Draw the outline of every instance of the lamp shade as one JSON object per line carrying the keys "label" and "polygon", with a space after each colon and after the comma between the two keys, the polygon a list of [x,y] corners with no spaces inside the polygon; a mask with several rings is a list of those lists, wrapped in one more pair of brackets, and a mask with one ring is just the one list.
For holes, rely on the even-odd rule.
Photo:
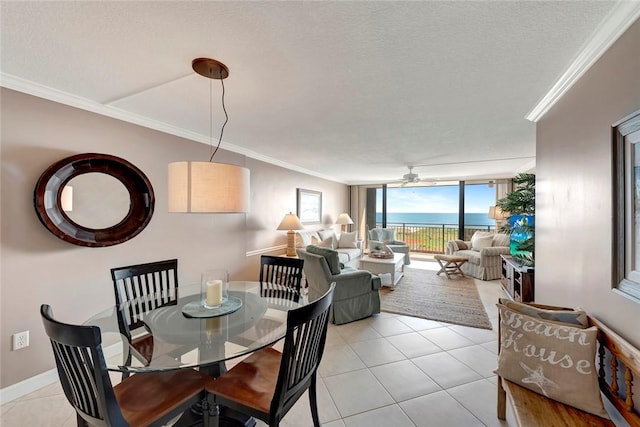
{"label": "lamp shade", "polygon": [[168,211],[183,213],[243,213],[249,210],[249,194],[250,174],[247,168],[223,163],[185,161],[169,163],[168,168]]}
{"label": "lamp shade", "polygon": [[277,228],[277,230],[300,230],[304,229],[304,228],[298,217],[294,213],[290,213],[285,215],[283,219]]}
{"label": "lamp shade", "polygon": [[336,221],[336,224],[346,225],[349,224],[355,224],[347,213],[341,213],[338,217]]}
{"label": "lamp shade", "polygon": [[503,220],[509,218],[510,214],[511,213],[503,211],[500,207],[496,206],[492,206],[489,208],[489,212],[488,216],[490,219],[499,220]]}

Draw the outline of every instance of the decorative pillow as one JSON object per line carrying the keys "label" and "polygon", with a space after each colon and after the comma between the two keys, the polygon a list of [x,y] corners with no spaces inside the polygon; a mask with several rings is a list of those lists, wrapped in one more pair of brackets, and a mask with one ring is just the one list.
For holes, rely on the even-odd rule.
{"label": "decorative pillow", "polygon": [[341,232],[338,244],[338,248],[357,248],[357,232],[353,231],[355,232]]}
{"label": "decorative pillow", "polygon": [[306,247],[306,252],[310,253],[323,256],[326,260],[330,270],[333,275],[340,274],[340,264],[338,255],[337,251],[327,248],[320,247],[318,246],[310,245]]}
{"label": "decorative pillow", "polygon": [[468,245],[463,241],[456,241],[453,243],[457,246],[457,250],[466,250],[470,249]]}
{"label": "decorative pillow", "polygon": [[491,247],[493,242],[493,234],[485,232],[477,232],[472,236],[471,243],[471,249],[478,251],[486,247]]}
{"label": "decorative pillow", "polygon": [[338,247],[338,241],[334,230],[319,230],[318,233],[322,241],[326,240],[327,238],[331,237],[332,241],[332,248],[334,249]]}
{"label": "decorative pillow", "polygon": [[607,419],[608,415],[603,406],[595,363],[597,339],[597,328],[593,327],[581,329],[568,325],[537,319],[511,309],[501,304],[497,304],[500,315],[500,350],[496,374],[523,387],[552,399]]}
{"label": "decorative pillow", "polygon": [[312,244],[316,244],[319,240],[318,239],[318,235],[316,231],[309,231],[303,230],[305,231],[296,231],[296,247],[305,247]]}
{"label": "decorative pillow", "polygon": [[334,249],[333,246],[333,239],[330,237],[326,239],[318,242],[314,245],[321,247],[330,249]]}
{"label": "decorative pillow", "polygon": [[588,328],[588,320],[586,312],[581,309],[543,309],[531,305],[513,301],[505,298],[500,298],[499,303],[515,311],[538,319],[558,323],[567,324],[579,328]]}

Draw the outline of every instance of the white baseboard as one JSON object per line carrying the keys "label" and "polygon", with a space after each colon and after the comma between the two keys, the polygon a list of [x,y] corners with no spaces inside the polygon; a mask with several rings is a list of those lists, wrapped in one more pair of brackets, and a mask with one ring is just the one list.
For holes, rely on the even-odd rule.
{"label": "white baseboard", "polygon": [[[3,405],[24,396],[34,392],[42,388],[59,381],[57,369],[52,369],[4,388],[0,390],[0,405]],[[106,359],[121,353],[122,347],[120,344],[116,344],[103,348],[103,350]]]}
{"label": "white baseboard", "polygon": [[287,245],[279,245],[277,246],[269,247],[255,250],[246,252],[246,257],[249,257],[277,251],[281,251],[284,253],[287,247]]}
{"label": "white baseboard", "polygon": [[0,390],[0,404],[4,405],[16,399],[31,393],[58,381],[58,376],[56,368],[50,370],[7,387]]}

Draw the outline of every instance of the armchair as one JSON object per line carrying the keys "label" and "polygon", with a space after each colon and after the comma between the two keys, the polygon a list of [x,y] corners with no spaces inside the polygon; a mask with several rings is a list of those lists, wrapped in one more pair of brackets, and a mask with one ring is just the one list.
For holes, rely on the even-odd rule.
{"label": "armchair", "polygon": [[392,251],[396,253],[401,253],[405,254],[404,265],[410,265],[410,250],[409,246],[406,242],[395,240],[395,229],[391,228],[374,228],[369,230],[368,229],[369,247],[370,251],[375,244],[384,244]]}
{"label": "armchair", "polygon": [[304,248],[296,249],[299,258],[304,260],[303,268],[308,285],[308,295],[309,301],[313,301],[323,296],[329,290],[331,283],[336,282],[332,307],[329,314],[329,320],[335,324],[342,324],[365,318],[380,311],[380,299],[379,290],[381,286],[381,281],[379,277],[365,270],[360,270],[350,267],[340,268],[337,251],[329,249],[311,245]]}
{"label": "armchair", "polygon": [[463,257],[469,261],[460,267],[465,274],[481,280],[495,280],[501,278],[501,265],[502,261],[500,255],[508,255],[510,252],[509,244],[510,240],[510,236],[505,234],[476,231],[470,241],[454,240],[447,241],[446,254]]}

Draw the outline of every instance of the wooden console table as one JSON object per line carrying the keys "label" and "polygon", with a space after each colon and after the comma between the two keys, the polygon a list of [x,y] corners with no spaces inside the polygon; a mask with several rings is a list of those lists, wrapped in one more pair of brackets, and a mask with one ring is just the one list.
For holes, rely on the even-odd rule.
{"label": "wooden console table", "polygon": [[518,302],[534,302],[534,268],[523,266],[509,255],[501,255],[502,261],[502,269],[501,282],[509,297]]}

